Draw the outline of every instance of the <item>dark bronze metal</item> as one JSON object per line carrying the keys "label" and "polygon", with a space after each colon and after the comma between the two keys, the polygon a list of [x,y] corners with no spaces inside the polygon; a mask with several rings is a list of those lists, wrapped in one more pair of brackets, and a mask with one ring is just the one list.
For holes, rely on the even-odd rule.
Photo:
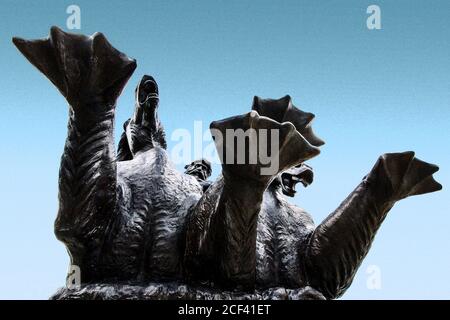
{"label": "dark bronze metal", "polygon": [[[413,152],[383,154],[369,173],[341,205],[317,226],[307,212],[287,201],[284,196],[294,196],[297,182],[307,186],[313,182],[312,169],[303,162],[319,154],[319,148],[324,142],[313,133],[310,125],[315,115],[300,110],[294,106],[289,95],[277,100],[254,98],[252,112],[212,123],[210,128],[223,133],[227,129],[278,129],[280,133],[279,169],[274,175],[260,175],[261,164],[222,164],[222,175],[213,182],[207,180],[211,173],[211,164],[203,159],[186,166],[186,173],[179,172],[168,158],[164,131],[157,114],[159,99],[157,82],[150,76],[144,76],[137,87],[134,114],[125,124],[116,156],[113,137],[116,100],[136,67],[136,61],[113,48],[100,32],[90,37],[66,33],[53,26],[47,39],[28,41],[14,37],[13,42],[26,58],[54,84],[69,103],[68,135],[61,163],[59,183],[59,209],[55,224],[56,237],[66,245],[72,264],[81,267],[81,288],[62,288],[53,298],[58,299],[100,298],[104,299],[125,298],[153,299],[176,298],[200,299],[213,298],[292,299],[332,299],[341,296],[350,285],[384,218],[396,202],[407,197],[441,190],[441,185],[432,178],[438,167],[417,159]],[[218,147],[226,143],[216,141]]]}

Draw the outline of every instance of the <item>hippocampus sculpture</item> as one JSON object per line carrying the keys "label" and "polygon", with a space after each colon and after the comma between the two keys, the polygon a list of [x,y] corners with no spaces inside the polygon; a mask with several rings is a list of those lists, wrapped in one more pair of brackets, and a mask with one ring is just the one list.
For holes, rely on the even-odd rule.
{"label": "hippocampus sculpture", "polygon": [[[81,273],[81,287],[61,289],[53,298],[223,298],[332,299],[341,296],[350,285],[383,220],[396,202],[407,197],[437,191],[443,187],[432,178],[438,167],[417,159],[413,152],[390,153],[380,156],[372,169],[339,207],[317,226],[307,212],[287,201],[284,196],[294,197],[296,183],[309,184],[313,181],[312,169],[303,162],[318,154],[323,141],[314,134],[310,125],[315,115],[297,109],[288,95],[278,100],[255,97],[251,112],[211,123],[211,129],[221,132],[231,129],[275,129],[279,131],[278,170],[272,174],[260,175],[261,163],[222,163],[222,174],[214,181],[208,181],[212,166],[205,160],[198,160],[186,166],[186,172],[179,172],[169,159],[163,126],[158,117],[159,93],[154,77],[144,76],[137,87],[134,113],[124,126],[117,153],[114,144],[114,119],[117,99],[136,67],[136,62],[112,47],[103,34],[97,33],[89,37],[65,32],[53,26],[47,39],[29,41],[13,37],[13,42],[23,55],[53,83],[69,103],[68,134],[59,172],[59,209],[55,223],[55,235],[66,245],[72,264],[80,267]],[[217,148],[223,146],[227,141],[216,141]]]}

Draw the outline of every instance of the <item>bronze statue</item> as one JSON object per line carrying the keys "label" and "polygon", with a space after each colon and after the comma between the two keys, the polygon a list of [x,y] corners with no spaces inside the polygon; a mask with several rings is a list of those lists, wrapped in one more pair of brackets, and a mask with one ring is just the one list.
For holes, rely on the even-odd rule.
{"label": "bronze statue", "polygon": [[[134,115],[125,123],[117,154],[114,145],[114,117],[117,99],[136,67],[136,61],[113,48],[100,32],[90,37],[67,33],[53,26],[48,39],[28,41],[14,37],[13,42],[26,58],[56,86],[69,103],[68,135],[61,163],[59,183],[59,210],[55,225],[56,237],[66,245],[72,264],[80,267],[82,287],[61,289],[53,298],[135,298],[150,299],[181,298],[332,299],[341,296],[349,286],[369,248],[379,227],[395,202],[407,197],[441,190],[441,185],[431,177],[439,168],[416,158],[413,152],[383,154],[369,173],[343,203],[316,227],[310,215],[302,209],[289,203],[284,196],[294,197],[296,183],[312,184],[313,172],[304,162],[318,154],[323,141],[312,132],[311,125],[314,115],[300,110],[294,106],[289,95],[277,100],[254,97],[252,112],[211,123],[211,129],[224,134],[226,130],[271,129],[279,131],[278,170],[270,175],[260,175],[261,163],[240,163],[223,161],[221,174],[214,182],[208,181],[212,166],[205,160],[199,160],[187,165],[185,173],[178,172],[168,158],[164,131],[157,114],[159,99],[157,82],[150,76],[144,76],[137,87]],[[215,142],[218,148],[227,144],[226,138]]]}

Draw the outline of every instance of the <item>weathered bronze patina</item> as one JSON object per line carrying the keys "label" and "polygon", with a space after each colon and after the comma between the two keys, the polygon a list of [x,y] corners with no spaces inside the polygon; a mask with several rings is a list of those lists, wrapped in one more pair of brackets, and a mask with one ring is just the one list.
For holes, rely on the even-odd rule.
{"label": "weathered bronze patina", "polygon": [[[53,298],[59,299],[96,298],[106,299],[123,298],[155,299],[174,298],[332,299],[344,294],[369,249],[377,231],[389,211],[396,202],[407,197],[441,190],[441,185],[432,178],[438,167],[417,159],[413,152],[383,154],[376,162],[373,168],[342,204],[317,227],[308,213],[287,201],[284,196],[294,196],[296,183],[311,184],[313,179],[312,169],[303,162],[318,154],[323,141],[312,132],[311,125],[314,115],[300,110],[294,106],[289,95],[277,100],[254,97],[252,112],[211,123],[211,129],[224,133],[228,129],[275,129],[279,131],[278,171],[270,175],[260,175],[261,164],[240,164],[223,162],[221,175],[213,182],[207,180],[211,173],[210,162],[199,160],[187,165],[185,173],[179,172],[168,158],[164,131],[157,114],[159,99],[157,82],[150,76],[144,76],[137,87],[134,115],[125,123],[117,153],[114,144],[114,118],[117,99],[136,67],[136,61],[113,48],[101,33],[87,36],[66,33],[53,26],[48,39],[28,41],[14,37],[13,42],[26,58],[56,86],[69,103],[68,135],[61,163],[59,183],[59,210],[55,224],[56,237],[66,245],[72,264],[78,266],[81,272],[81,288],[62,288]],[[216,141],[217,147],[223,147],[228,141]]]}

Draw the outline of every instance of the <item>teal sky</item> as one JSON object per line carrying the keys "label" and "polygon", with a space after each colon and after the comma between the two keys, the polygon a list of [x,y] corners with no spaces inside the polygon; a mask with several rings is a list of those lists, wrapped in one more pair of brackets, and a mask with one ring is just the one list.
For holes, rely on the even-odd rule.
{"label": "teal sky", "polygon": [[[211,121],[249,111],[253,95],[276,98],[290,93],[296,105],[316,114],[315,131],[326,143],[320,156],[310,162],[315,171],[315,182],[292,200],[309,211],[318,223],[340,203],[370,169],[381,153],[414,150],[417,157],[442,167],[435,177],[445,186],[441,192],[407,199],[396,205],[382,226],[369,253],[344,299],[450,299],[450,290],[449,135],[450,101],[450,2],[445,0],[425,1],[352,1],[265,1],[235,0],[215,1],[44,1],[3,0],[0,5],[0,38],[2,42],[0,54],[0,217],[0,299],[46,299],[59,287],[64,285],[68,256],[64,247],[53,235],[53,224],[57,209],[57,185],[59,161],[66,135],[67,113],[66,102],[55,88],[19,54],[11,42],[11,37],[40,38],[48,34],[50,26],[56,25],[66,30],[66,6],[76,3],[81,9],[81,33],[103,32],[114,46],[138,61],[138,68],[120,98],[117,111],[117,131],[133,111],[133,89],[143,74],[153,74],[160,86],[160,115],[169,137],[176,128],[193,129],[194,120],[202,120],[205,130]],[[366,9],[371,3],[381,7],[382,29],[369,31],[366,26]],[[381,290],[367,289],[367,268],[376,265],[381,273]],[[176,143],[169,140],[169,150]],[[221,171],[216,165],[214,175]]]}

